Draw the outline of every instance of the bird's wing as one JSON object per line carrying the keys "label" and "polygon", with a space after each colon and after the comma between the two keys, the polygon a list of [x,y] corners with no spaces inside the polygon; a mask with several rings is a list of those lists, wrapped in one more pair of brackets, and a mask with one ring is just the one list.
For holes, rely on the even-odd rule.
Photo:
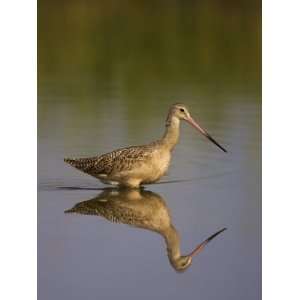
{"label": "bird's wing", "polygon": [[144,146],[142,147],[136,146],[132,146],[132,147],[120,149],[114,151],[100,156],[96,163],[94,165],[92,171],[98,174],[102,173],[105,174],[109,174],[113,172],[120,172],[124,170],[128,171],[134,168],[140,163],[144,162],[152,156],[152,152],[150,147],[148,148]]}
{"label": "bird's wing", "polygon": [[100,156],[88,158],[81,158],[75,159],[65,158],[64,161],[68,163],[74,167],[84,172],[94,176],[101,174],[109,175],[113,172],[120,172],[124,170],[128,171],[134,168],[140,163],[145,161],[151,157],[153,153],[153,148],[150,146],[131,146],[133,147],[124,148],[113,151],[109,153],[104,154]]}

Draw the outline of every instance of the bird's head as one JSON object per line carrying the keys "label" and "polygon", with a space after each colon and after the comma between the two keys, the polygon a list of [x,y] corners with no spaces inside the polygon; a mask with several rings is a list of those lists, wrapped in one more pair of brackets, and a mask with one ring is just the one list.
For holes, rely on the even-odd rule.
{"label": "bird's head", "polygon": [[167,120],[167,126],[169,126],[174,118],[178,122],[180,121],[178,120],[183,120],[187,122],[191,125],[208,139],[222,150],[222,151],[227,152],[227,150],[223,147],[214,139],[212,137],[207,131],[200,127],[200,126],[192,117],[188,109],[185,105],[180,103],[177,103],[172,105],[169,111],[168,117]]}

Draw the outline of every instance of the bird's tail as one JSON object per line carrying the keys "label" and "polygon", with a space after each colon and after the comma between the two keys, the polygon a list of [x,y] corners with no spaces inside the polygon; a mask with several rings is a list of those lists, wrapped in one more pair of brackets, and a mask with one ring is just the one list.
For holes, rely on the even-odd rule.
{"label": "bird's tail", "polygon": [[67,164],[73,165],[74,164],[76,160],[74,159],[68,158],[64,158],[64,162],[69,163]]}
{"label": "bird's tail", "polygon": [[64,158],[64,162],[68,163],[69,164],[74,167],[80,167],[78,166],[82,165],[83,161],[83,159],[69,158]]}
{"label": "bird's tail", "polygon": [[65,162],[78,169],[85,172],[88,172],[93,165],[94,165],[98,158],[99,157],[92,157],[90,158],[64,158],[64,162]]}

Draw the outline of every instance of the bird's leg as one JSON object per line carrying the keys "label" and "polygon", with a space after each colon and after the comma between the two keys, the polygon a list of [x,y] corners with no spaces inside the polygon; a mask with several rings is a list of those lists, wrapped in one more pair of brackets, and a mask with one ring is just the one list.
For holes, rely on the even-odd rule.
{"label": "bird's leg", "polygon": [[139,179],[133,178],[129,178],[124,182],[122,182],[122,185],[128,188],[130,188],[139,189],[140,187],[141,180]]}

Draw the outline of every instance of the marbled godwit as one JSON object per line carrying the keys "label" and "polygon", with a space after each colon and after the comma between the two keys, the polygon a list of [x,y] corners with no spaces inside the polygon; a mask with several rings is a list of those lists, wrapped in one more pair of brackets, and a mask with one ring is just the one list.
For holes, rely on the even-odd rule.
{"label": "marbled godwit", "polygon": [[166,127],[165,132],[162,138],[149,144],[140,146],[133,146],[116,150],[99,156],[87,158],[66,158],[63,160],[72,166],[90,175],[95,177],[104,183],[117,185],[134,188],[138,187],[142,184],[152,183],[158,181],[167,171],[170,163],[172,151],[177,143],[179,138],[180,124],[180,120],[185,120],[194,127],[212,142],[225,152],[227,151],[219,144],[203,129],[194,121],[185,105],[177,103],[171,106],[166,121]]}
{"label": "marbled godwit", "polygon": [[165,240],[168,259],[172,267],[177,271],[185,271],[191,265],[193,257],[202,251],[207,244],[215,237],[227,228],[224,228],[215,233],[195,248],[189,255],[181,255],[180,239],[179,235],[172,223],[170,213],[165,201],[157,194],[149,191],[133,189],[108,189],[93,199],[81,202],[77,204],[72,208],[64,212],[67,213],[76,213],[86,215],[97,215],[103,217],[109,221],[113,222],[126,224],[131,226],[148,230],[155,232],[161,235]]}

